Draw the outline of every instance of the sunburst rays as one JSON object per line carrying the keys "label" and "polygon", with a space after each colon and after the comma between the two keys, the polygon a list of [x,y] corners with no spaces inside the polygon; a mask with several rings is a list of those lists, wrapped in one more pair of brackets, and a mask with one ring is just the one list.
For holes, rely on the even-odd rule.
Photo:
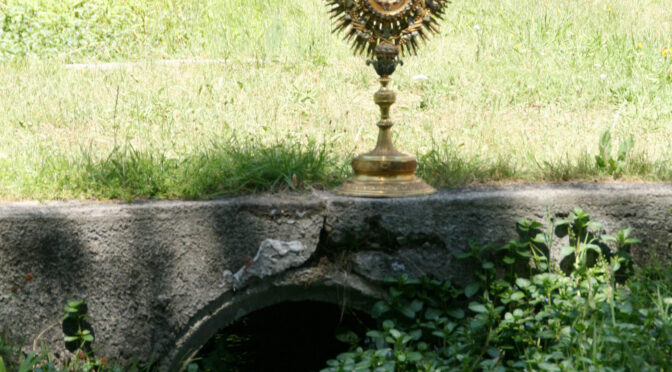
{"label": "sunburst rays", "polygon": [[430,35],[440,31],[439,21],[449,1],[445,0],[326,0],[329,7],[334,26],[333,33],[344,33],[344,39],[352,45],[354,53],[372,56],[375,46],[384,41],[392,43],[398,46],[402,55],[415,55],[421,44],[428,40]]}

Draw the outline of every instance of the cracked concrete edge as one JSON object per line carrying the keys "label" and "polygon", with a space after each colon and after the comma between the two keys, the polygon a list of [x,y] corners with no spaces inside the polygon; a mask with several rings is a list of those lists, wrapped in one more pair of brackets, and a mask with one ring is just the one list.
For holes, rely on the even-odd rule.
{"label": "cracked concrete edge", "polygon": [[[581,207],[595,220],[601,222],[606,233],[613,234],[626,227],[633,227],[633,235],[642,238],[642,243],[635,248],[635,259],[641,264],[651,257],[671,258],[670,243],[672,239],[672,184],[577,183],[579,184],[514,185],[499,187],[490,186],[440,191],[436,194],[422,197],[389,200],[336,197],[327,195],[327,225],[332,245],[347,245],[347,241],[360,241],[373,230],[385,231],[379,237],[397,248],[403,248],[405,244],[395,242],[394,238],[402,240],[415,235],[424,239],[433,238],[451,252],[466,251],[470,239],[475,239],[480,243],[503,244],[517,236],[515,222],[524,217],[544,223],[548,213],[553,218],[564,217],[576,207]],[[556,239],[551,254],[556,260],[563,241]]]}
{"label": "cracked concrete edge", "polygon": [[[171,349],[175,340],[213,299],[231,289],[221,286],[223,271],[241,268],[245,256],[254,256],[261,242],[270,237],[283,241],[296,241],[314,250],[318,243],[325,216],[324,202],[318,198],[287,196],[282,197],[250,196],[207,202],[161,202],[89,204],[69,202],[0,204],[0,304],[0,331],[21,332],[19,339],[31,340],[56,319],[60,319],[66,299],[87,298],[99,342],[94,346],[103,355],[118,355],[126,359],[137,357],[145,360],[158,359]],[[62,342],[62,334],[57,329],[42,338],[57,352]],[[24,280],[25,273],[31,273],[31,280]]]}
{"label": "cracked concrete edge", "polygon": [[208,207],[213,208],[234,206],[284,206],[295,206],[297,202],[304,204],[308,207],[314,207],[316,203],[323,207],[324,199],[316,194],[286,194],[280,195],[261,194],[257,195],[248,195],[218,199],[189,201],[177,200],[140,200],[131,202],[113,201],[108,202],[102,201],[32,201],[0,202],[0,217],[23,217],[59,215],[69,215],[74,217],[97,218],[103,218],[113,215],[127,216],[133,211],[151,210],[159,212],[178,211]]}

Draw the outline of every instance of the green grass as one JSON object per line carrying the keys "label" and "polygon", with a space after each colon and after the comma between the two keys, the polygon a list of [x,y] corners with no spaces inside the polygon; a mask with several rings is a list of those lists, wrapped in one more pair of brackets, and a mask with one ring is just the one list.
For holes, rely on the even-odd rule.
{"label": "green grass", "polygon": [[[330,32],[330,21],[321,0],[235,1],[104,1],[0,0],[0,194],[2,200],[80,198],[205,198],[225,194],[297,188],[328,188],[348,178],[350,158],[374,146],[378,113],[370,95],[378,88],[374,71],[360,58],[352,57],[347,45]],[[396,146],[419,156],[419,174],[438,188],[483,183],[534,182],[588,180],[666,181],[672,179],[669,123],[672,119],[672,9],[665,1],[617,0],[596,2],[512,0],[453,2],[449,7],[439,35],[394,74],[398,103],[392,107]],[[149,63],[114,70],[68,69],[64,64],[109,61],[151,61],[167,58],[226,59],[226,63],[171,66]],[[632,136],[636,143],[616,173],[597,165],[600,135],[610,129],[615,156],[617,145]],[[413,79],[422,73],[428,80]]]}
{"label": "green grass", "polygon": [[152,372],[157,370],[156,366],[152,363],[143,365],[135,361],[124,363],[116,359],[108,360],[108,358],[97,358],[91,355],[83,355],[83,358],[74,357],[69,360],[64,360],[55,358],[46,345],[42,344],[38,351],[24,352],[19,343],[8,340],[5,335],[0,334],[0,372],[27,372],[31,371],[48,372],[88,372],[92,371],[101,372]]}

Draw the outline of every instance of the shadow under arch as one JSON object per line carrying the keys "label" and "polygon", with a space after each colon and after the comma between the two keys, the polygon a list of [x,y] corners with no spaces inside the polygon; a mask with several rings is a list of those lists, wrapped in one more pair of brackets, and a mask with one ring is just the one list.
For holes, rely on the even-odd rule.
{"label": "shadow under arch", "polygon": [[226,293],[212,305],[197,314],[190,327],[177,339],[175,348],[162,362],[161,370],[172,371],[183,371],[190,358],[194,356],[205,343],[217,334],[221,329],[226,327],[246,316],[262,309],[283,303],[307,301],[329,303],[357,310],[369,314],[372,305],[378,299],[370,293],[366,293],[357,285],[357,281],[353,282],[346,278],[342,281],[320,278],[314,283],[309,285],[292,283],[261,283],[238,292]]}

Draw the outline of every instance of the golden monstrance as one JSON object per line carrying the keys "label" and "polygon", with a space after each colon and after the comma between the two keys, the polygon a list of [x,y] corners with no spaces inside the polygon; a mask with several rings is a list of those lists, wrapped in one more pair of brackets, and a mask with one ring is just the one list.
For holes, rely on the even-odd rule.
{"label": "golden monstrance", "polygon": [[397,151],[392,143],[391,128],[394,124],[390,119],[390,108],[397,98],[395,92],[388,87],[393,73],[398,65],[403,64],[399,56],[412,55],[416,54],[421,42],[426,41],[429,35],[439,31],[438,23],[447,4],[448,0],[326,0],[335,25],[334,32],[342,32],[353,47],[355,54],[364,54],[375,59],[368,60],[367,64],[372,65],[379,76],[381,87],[374,95],[374,101],[381,109],[381,119],[377,124],[379,131],[376,147],[372,151],[358,156],[352,162],[355,176],[337,188],[335,192],[342,195],[366,197],[400,197],[432,194],[435,190],[414,174],[417,167],[416,157]]}

